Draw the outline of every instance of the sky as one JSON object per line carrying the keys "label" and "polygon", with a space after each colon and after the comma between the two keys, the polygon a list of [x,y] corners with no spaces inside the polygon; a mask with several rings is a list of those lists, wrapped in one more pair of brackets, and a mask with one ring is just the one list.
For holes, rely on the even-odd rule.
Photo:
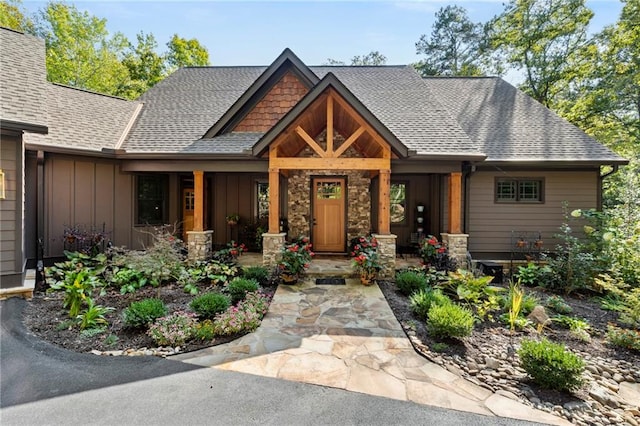
{"label": "sky", "polygon": [[[504,7],[502,0],[433,1],[429,0],[399,1],[221,1],[204,0],[193,1],[66,1],[99,18],[106,18],[109,32],[123,32],[131,42],[140,31],[153,34],[162,48],[174,33],[184,38],[195,38],[208,49],[211,65],[269,65],[287,46],[307,65],[321,65],[330,58],[348,63],[353,56],[378,51],[387,57],[389,65],[414,63],[420,59],[415,50],[415,44],[422,34],[430,34],[437,10],[447,5],[456,4],[467,9],[470,19],[475,22],[485,22],[503,11]],[[589,31],[596,32],[617,21],[622,7],[620,0],[586,0],[587,5],[595,12]],[[28,14],[46,6],[45,1],[22,0]]]}

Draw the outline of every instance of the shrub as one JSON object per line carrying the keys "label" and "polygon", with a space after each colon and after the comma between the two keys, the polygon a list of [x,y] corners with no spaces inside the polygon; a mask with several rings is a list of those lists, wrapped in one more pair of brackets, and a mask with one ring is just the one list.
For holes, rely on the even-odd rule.
{"label": "shrub", "polygon": [[109,281],[110,283],[115,285],[120,288],[120,294],[133,293],[138,289],[144,287],[148,282],[148,280],[142,272],[125,267],[120,268],[116,266],[114,269]]}
{"label": "shrub", "polygon": [[426,288],[428,289],[422,289],[410,296],[410,303],[411,309],[415,315],[424,320],[427,319],[430,308],[435,305],[451,304],[451,300],[438,289]]}
{"label": "shrub", "polygon": [[269,270],[263,266],[252,266],[246,267],[243,271],[244,278],[248,279],[252,279],[256,281],[260,285],[265,285],[269,278]]}
{"label": "shrub", "polygon": [[78,270],[65,272],[62,280],[58,281],[51,285],[51,290],[62,290],[66,293],[63,302],[63,307],[69,308],[69,318],[76,319],[80,311],[83,303],[89,303],[92,299],[94,289],[101,287],[102,284],[91,269],[84,268],[80,265]]}
{"label": "shrub", "polygon": [[427,281],[425,276],[419,272],[410,270],[408,271],[403,271],[398,273],[395,278],[397,287],[400,292],[406,296],[409,296],[414,293],[426,288],[426,283]]}
{"label": "shrub", "polygon": [[455,272],[449,272],[446,280],[438,285],[462,302],[476,309],[478,315],[481,319],[487,316],[492,319],[490,313],[500,309],[500,293],[504,292],[505,288],[489,285],[494,277],[490,276],[476,276],[470,271],[460,269]]}
{"label": "shrub", "polygon": [[224,312],[230,305],[230,299],[225,295],[218,293],[207,293],[195,298],[194,298],[190,304],[191,309],[194,310],[200,319],[212,319],[219,313]]}
{"label": "shrub", "polygon": [[580,386],[583,383],[581,375],[584,369],[584,361],[578,356],[566,350],[564,345],[551,342],[546,339],[540,341],[524,340],[518,352],[521,362],[522,367],[533,379],[536,383],[545,388],[559,390],[561,391],[566,390],[570,391]]}
{"label": "shrub", "polygon": [[123,312],[125,326],[135,328],[144,327],[154,322],[158,318],[164,316],[167,312],[164,302],[161,299],[150,298],[131,303]]}
{"label": "shrub", "polygon": [[158,345],[168,345],[175,346],[182,345],[195,336],[197,322],[195,314],[181,311],[177,311],[168,316],[159,318],[151,325],[147,333]]}
{"label": "shrub", "polygon": [[204,341],[213,340],[216,336],[215,332],[215,328],[212,320],[207,319],[201,322],[196,325],[194,338],[200,340]]}
{"label": "shrub", "polygon": [[474,318],[472,312],[468,309],[455,304],[446,304],[442,305],[436,305],[432,306],[428,313],[427,327],[429,331],[433,336],[443,338],[451,337],[454,338],[460,338],[468,336],[472,333],[474,324]]}
{"label": "shrub", "polygon": [[553,295],[546,299],[546,306],[554,311],[559,314],[570,314],[573,310],[570,305],[567,304],[564,299],[560,296]]}
{"label": "shrub", "polygon": [[262,319],[268,309],[268,300],[265,296],[258,292],[246,293],[246,298],[240,302],[235,306],[230,307],[223,313],[217,315],[213,323],[213,328],[216,335],[231,335],[247,331],[253,331],[259,326]]}
{"label": "shrub", "polygon": [[247,293],[254,292],[258,290],[258,284],[255,280],[237,277],[232,280],[228,285],[227,290],[231,298],[231,302],[235,304],[244,299]]}
{"label": "shrub", "polygon": [[516,273],[516,277],[520,282],[526,286],[547,286],[549,282],[550,278],[551,270],[548,266],[539,266],[534,263],[528,263],[526,267],[524,266],[518,266],[518,272]]}
{"label": "shrub", "polygon": [[625,329],[609,325],[608,327],[607,338],[610,344],[621,347],[633,350],[640,352],[640,331],[633,330],[629,329]]}

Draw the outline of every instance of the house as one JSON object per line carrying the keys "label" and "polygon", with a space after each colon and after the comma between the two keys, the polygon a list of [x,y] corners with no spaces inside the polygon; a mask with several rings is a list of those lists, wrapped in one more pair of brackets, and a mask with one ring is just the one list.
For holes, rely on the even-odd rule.
{"label": "house", "polygon": [[[619,166],[628,162],[500,78],[421,78],[410,66],[307,66],[288,48],[268,66],[208,67],[180,69],[133,102],[45,82],[43,41],[2,28],[0,35],[2,50],[2,166],[7,192],[2,204],[2,280],[21,276],[27,262],[62,256],[64,228],[78,225],[107,230],[114,244],[140,249],[148,242],[150,225],[180,223],[192,258],[200,258],[231,240],[263,238],[264,261],[271,262],[287,237],[309,235],[317,252],[345,253],[352,238],[372,232],[378,236],[389,274],[397,253],[416,243],[422,234],[442,236],[455,256],[464,257],[468,251],[476,258],[508,257],[517,232],[530,232],[549,247],[562,219],[563,201],[575,208],[599,207],[603,165]],[[238,213],[241,223],[230,226],[226,217]]]}

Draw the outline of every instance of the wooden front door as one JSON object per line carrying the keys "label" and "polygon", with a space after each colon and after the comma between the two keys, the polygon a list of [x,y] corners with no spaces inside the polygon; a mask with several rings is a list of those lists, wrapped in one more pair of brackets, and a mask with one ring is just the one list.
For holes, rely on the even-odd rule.
{"label": "wooden front door", "polygon": [[187,242],[187,231],[192,231],[194,226],[194,214],[195,192],[193,188],[184,188],[182,194],[182,206],[183,236],[183,241]]}
{"label": "wooden front door", "polygon": [[344,178],[334,177],[315,178],[312,180],[313,212],[313,237],[314,250],[320,252],[343,252],[345,249],[345,217],[346,187]]}

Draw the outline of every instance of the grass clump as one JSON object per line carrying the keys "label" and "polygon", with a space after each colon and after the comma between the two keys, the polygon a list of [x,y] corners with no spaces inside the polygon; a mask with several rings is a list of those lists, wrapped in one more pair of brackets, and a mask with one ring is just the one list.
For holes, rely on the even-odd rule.
{"label": "grass clump", "polygon": [[397,273],[395,278],[397,287],[400,292],[406,296],[409,296],[421,290],[426,289],[427,283],[427,279],[422,273],[415,271],[408,270]]}
{"label": "grass clump", "polygon": [[231,304],[229,297],[219,293],[206,293],[193,299],[190,304],[191,309],[197,314],[200,319],[212,319],[219,313],[224,312]]}
{"label": "grass clump", "polygon": [[148,298],[140,301],[131,303],[129,307],[125,309],[123,313],[125,325],[132,328],[138,328],[145,327],[154,322],[158,318],[164,316],[167,312],[167,308],[162,300],[155,298]]}
{"label": "grass clump", "polygon": [[252,279],[256,281],[260,285],[264,285],[267,283],[270,274],[268,269],[263,266],[252,266],[244,268],[243,273],[243,277],[247,279]]}
{"label": "grass clump", "polygon": [[471,335],[474,325],[474,317],[472,312],[468,309],[452,303],[451,304],[433,305],[428,312],[427,327],[430,333],[437,338],[461,338]]}
{"label": "grass clump", "polygon": [[232,280],[229,284],[227,290],[231,298],[231,302],[235,304],[245,299],[247,293],[252,292],[258,291],[258,284],[257,280],[238,277]]}
{"label": "grass clump", "polygon": [[547,389],[553,389],[561,391],[571,391],[581,386],[583,382],[581,375],[584,369],[585,364],[581,357],[566,350],[564,345],[551,342],[544,338],[540,341],[524,340],[518,352],[521,362],[522,368],[533,378],[534,382]]}

